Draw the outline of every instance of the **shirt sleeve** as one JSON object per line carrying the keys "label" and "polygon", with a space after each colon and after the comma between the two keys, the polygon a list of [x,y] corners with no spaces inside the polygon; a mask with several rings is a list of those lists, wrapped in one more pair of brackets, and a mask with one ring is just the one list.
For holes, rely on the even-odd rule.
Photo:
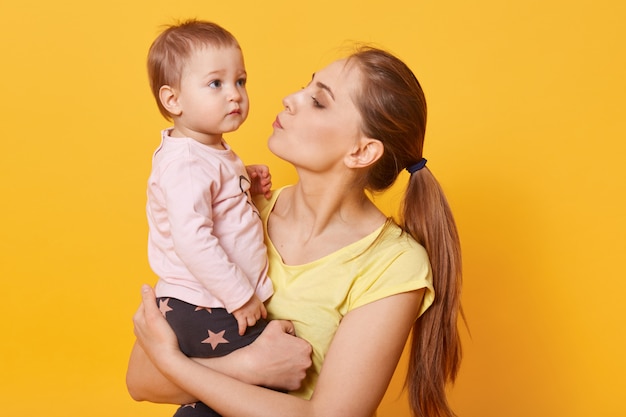
{"label": "shirt sleeve", "polygon": [[369,261],[365,263],[350,297],[350,310],[389,296],[424,288],[425,292],[419,314],[420,316],[433,303],[435,294],[432,282],[432,274],[429,260],[425,249],[407,235],[403,234],[397,243],[381,249],[376,254],[377,248],[373,248],[375,256],[371,256]]}

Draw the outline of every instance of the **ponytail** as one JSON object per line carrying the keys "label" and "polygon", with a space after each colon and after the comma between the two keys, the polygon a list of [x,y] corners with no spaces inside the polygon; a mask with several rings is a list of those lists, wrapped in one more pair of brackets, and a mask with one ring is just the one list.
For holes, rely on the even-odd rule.
{"label": "ponytail", "polygon": [[362,77],[362,87],[356,92],[354,101],[362,117],[362,130],[367,137],[378,139],[384,144],[384,152],[380,159],[369,169],[363,179],[366,188],[372,191],[382,191],[391,186],[405,167],[411,174],[400,216],[400,226],[426,249],[431,263],[435,298],[434,302],[415,322],[412,333],[411,354],[406,384],[413,413],[416,417],[451,417],[455,415],[448,404],[445,391],[446,384],[454,382],[460,366],[461,347],[457,324],[458,316],[464,317],[460,304],[461,282],[461,259],[459,238],[453,217],[441,187],[425,165],[426,161],[422,156],[427,112],[425,96],[417,78],[406,64],[388,52],[373,47],[360,47],[347,61],[358,64]]}
{"label": "ponytail", "polygon": [[411,352],[406,382],[412,409],[416,417],[451,417],[455,416],[447,401],[445,390],[446,384],[454,382],[459,369],[462,354],[457,322],[459,315],[463,317],[460,301],[462,280],[460,243],[456,226],[446,198],[438,182],[426,167],[411,175],[401,210],[401,227],[426,248],[430,259],[436,300],[414,324],[411,342]]}

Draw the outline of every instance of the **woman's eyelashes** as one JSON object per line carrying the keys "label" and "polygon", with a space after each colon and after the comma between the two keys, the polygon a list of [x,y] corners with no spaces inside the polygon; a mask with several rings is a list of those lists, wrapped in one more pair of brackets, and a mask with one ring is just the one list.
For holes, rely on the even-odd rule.
{"label": "woman's eyelashes", "polygon": [[[313,103],[313,107],[323,109],[321,108],[325,108],[325,106],[317,99],[315,95],[310,96],[310,97]],[[301,90],[305,90],[306,89],[311,85],[311,82],[308,82],[310,83],[305,86],[301,87]]]}
{"label": "woman's eyelashes", "polygon": [[317,108],[324,108],[324,106],[317,100],[315,96],[311,96],[311,98],[313,101],[313,106]]}

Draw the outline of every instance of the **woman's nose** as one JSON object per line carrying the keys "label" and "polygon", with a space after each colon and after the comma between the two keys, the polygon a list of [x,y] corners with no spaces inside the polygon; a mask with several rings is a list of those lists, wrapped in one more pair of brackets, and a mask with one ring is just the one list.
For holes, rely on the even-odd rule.
{"label": "woman's nose", "polygon": [[293,93],[283,98],[282,103],[284,107],[288,112],[292,112],[295,108],[296,98],[296,94],[298,93]]}

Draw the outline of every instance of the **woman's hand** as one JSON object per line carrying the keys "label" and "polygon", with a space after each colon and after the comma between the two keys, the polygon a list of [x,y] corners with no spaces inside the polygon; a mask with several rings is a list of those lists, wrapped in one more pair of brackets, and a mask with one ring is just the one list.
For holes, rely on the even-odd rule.
{"label": "woman's hand", "polygon": [[177,354],[182,354],[179,348],[177,339],[175,334],[165,319],[157,306],[154,290],[147,284],[142,287],[142,301],[133,318],[134,330],[138,342],[143,350],[155,365],[159,368],[168,358]]}
{"label": "woman's hand", "polygon": [[[304,340],[295,336],[294,328],[292,322],[281,320],[274,320],[269,322],[267,326],[259,337],[251,344],[227,356],[236,355],[240,357],[244,368],[248,370],[245,380],[251,384],[289,391],[299,389],[312,362],[311,358],[312,348],[310,344]],[[243,376],[237,379],[244,380]]]}

